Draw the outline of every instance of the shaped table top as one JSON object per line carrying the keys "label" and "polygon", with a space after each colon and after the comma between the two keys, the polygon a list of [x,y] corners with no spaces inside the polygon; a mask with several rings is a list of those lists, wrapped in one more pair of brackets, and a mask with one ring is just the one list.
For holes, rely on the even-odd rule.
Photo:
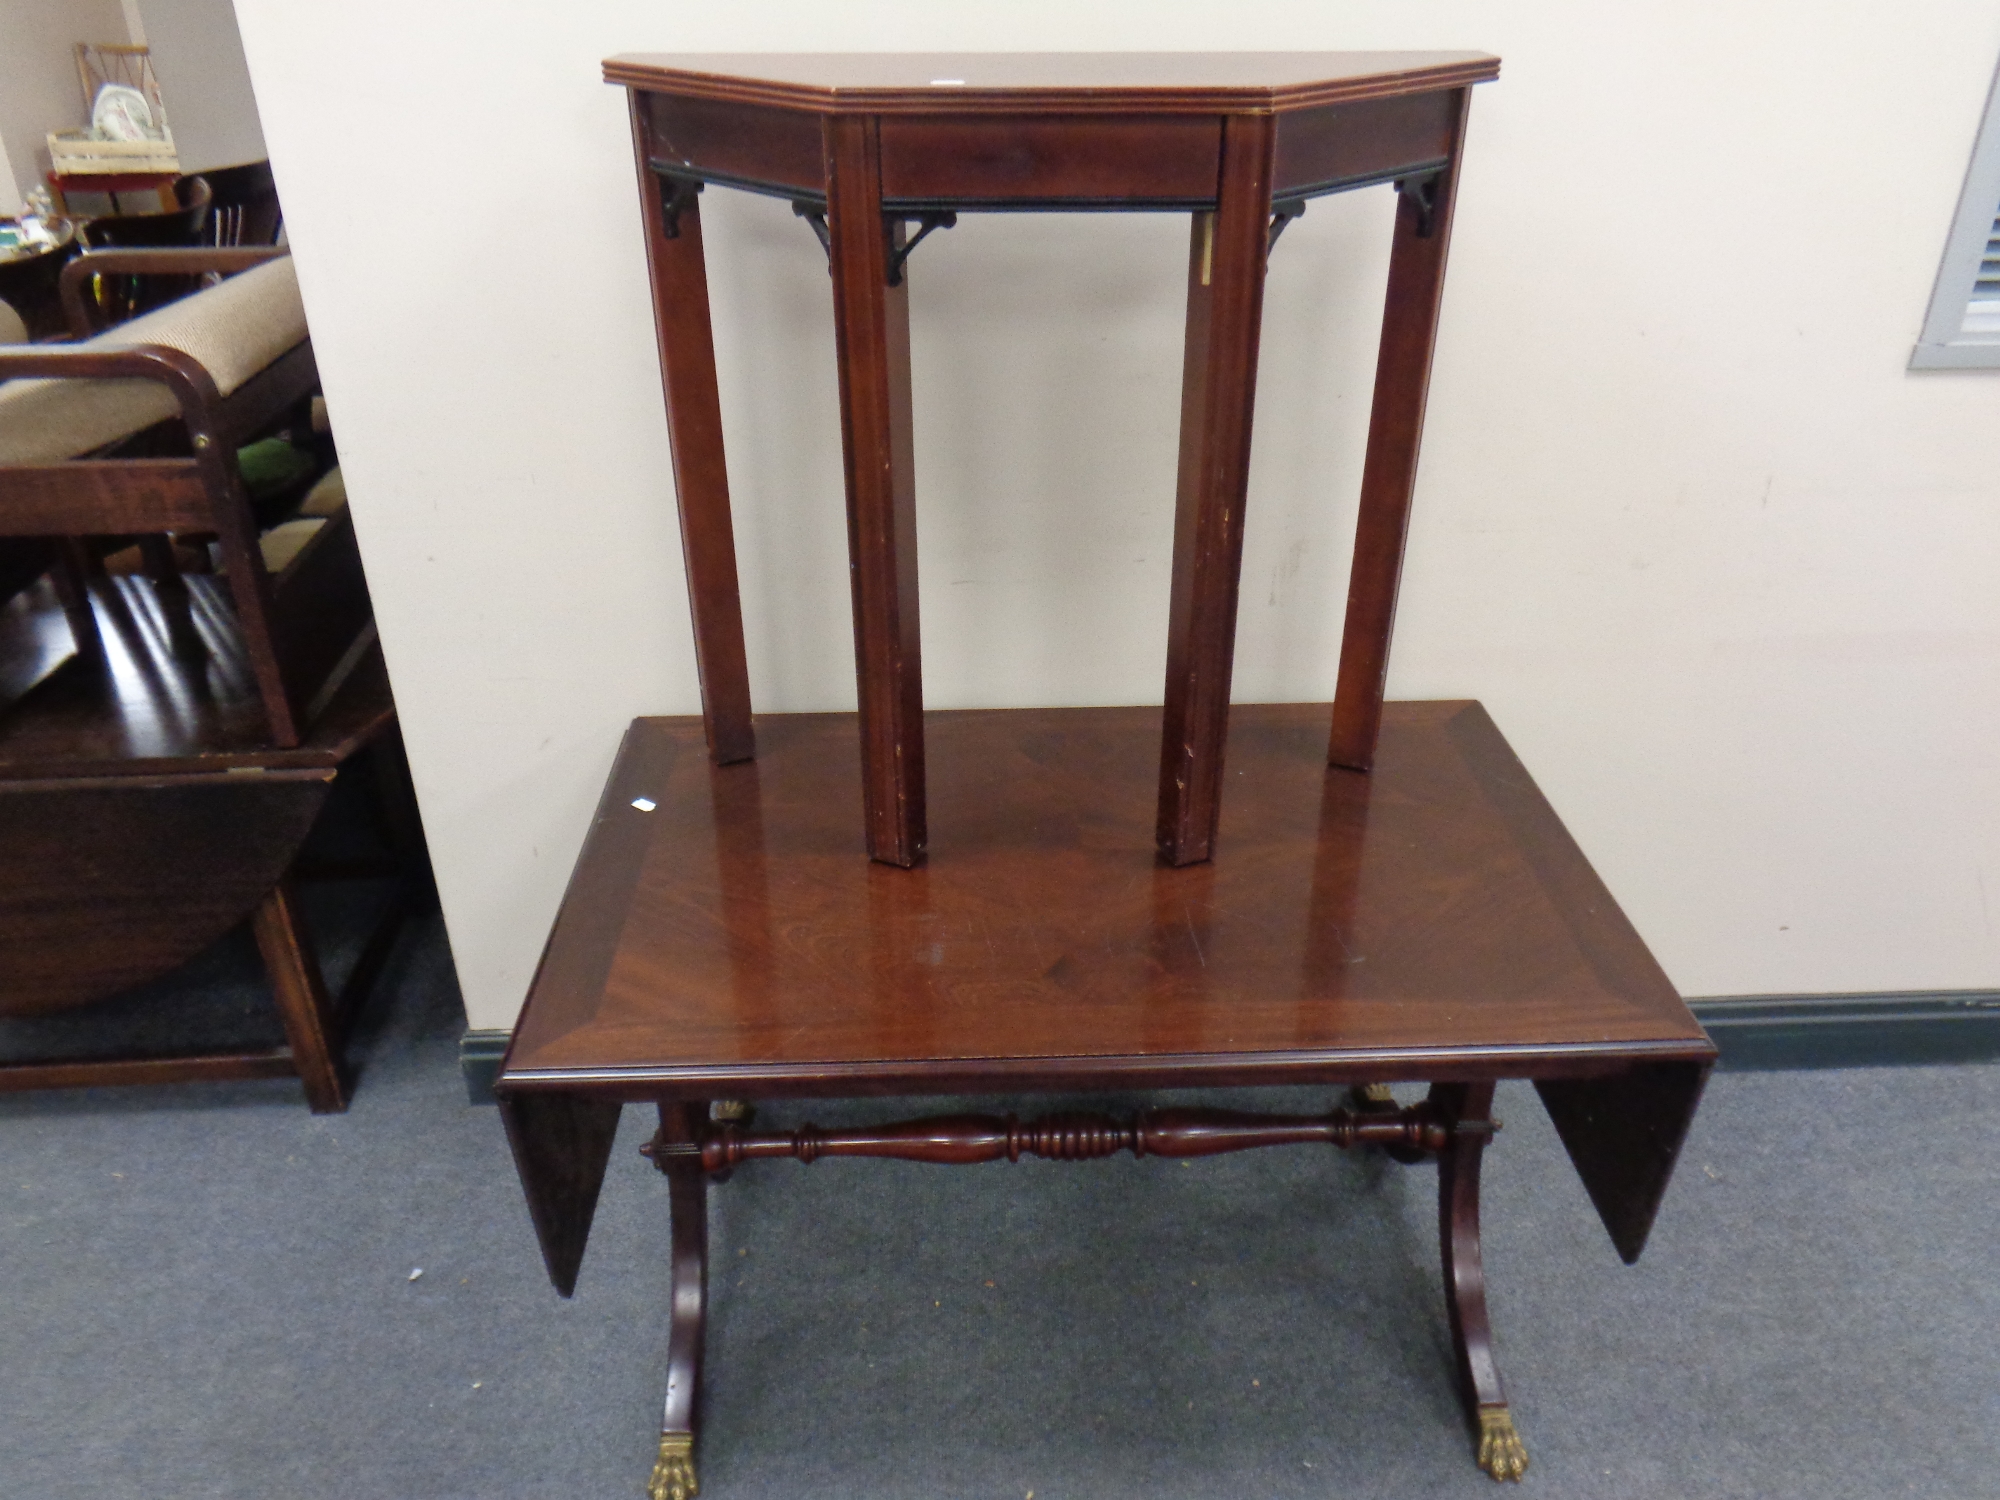
{"label": "shaped table top", "polygon": [[1222,831],[1214,862],[1175,870],[1157,863],[1152,844],[1158,708],[1012,710],[929,714],[933,855],[914,871],[871,864],[859,845],[859,754],[852,715],[762,716],[758,761],[719,769],[707,761],[698,719],[636,720],[615,766],[513,1043],[502,1087],[581,1087],[625,1094],[827,1094],[1299,1081],[1335,1078],[1598,1074],[1637,1062],[1712,1059],[1712,1046],[1486,715],[1475,703],[1391,703],[1373,774],[1327,769],[1324,705],[1239,705],[1233,710]]}
{"label": "shaped table top", "polygon": [[1498,77],[1499,58],[1473,51],[1342,52],[862,53],[648,53],[619,55],[604,62],[608,82],[687,96],[807,109],[820,113],[868,113],[1021,111],[1200,113],[1288,110],[1467,86]]}

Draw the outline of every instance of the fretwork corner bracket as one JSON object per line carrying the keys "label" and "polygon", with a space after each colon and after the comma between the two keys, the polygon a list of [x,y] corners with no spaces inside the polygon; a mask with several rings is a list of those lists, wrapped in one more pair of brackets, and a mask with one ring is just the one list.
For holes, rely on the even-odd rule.
{"label": "fretwork corner bracket", "polygon": [[1427,1101],[1400,1108],[1334,1109],[1323,1115],[1280,1115],[1191,1108],[1142,1112],[1128,1120],[1090,1113],[1055,1114],[1024,1122],[1012,1114],[936,1116],[847,1130],[823,1130],[809,1122],[787,1132],[754,1132],[731,1120],[697,1125],[693,1139],[670,1139],[664,1131],[640,1149],[664,1170],[670,1161],[698,1156],[705,1172],[725,1172],[746,1161],[785,1158],[810,1163],[827,1156],[890,1158],[953,1165],[1037,1157],[1066,1161],[1102,1159],[1127,1150],[1137,1157],[1192,1158],[1279,1145],[1326,1144],[1345,1149],[1357,1145],[1383,1146],[1393,1154],[1436,1155],[1462,1136],[1489,1136],[1499,1125],[1488,1118],[1449,1120]]}
{"label": "fretwork corner bracket", "polygon": [[682,213],[692,204],[704,185],[700,180],[660,174],[660,210],[664,237],[674,239],[679,237]]}

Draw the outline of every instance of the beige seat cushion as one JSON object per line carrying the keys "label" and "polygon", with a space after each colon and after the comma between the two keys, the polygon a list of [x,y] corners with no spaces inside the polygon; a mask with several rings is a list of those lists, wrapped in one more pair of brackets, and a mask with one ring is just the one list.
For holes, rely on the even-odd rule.
{"label": "beige seat cushion", "polygon": [[298,508],[298,515],[305,517],[332,517],[346,504],[347,497],[340,468],[336,465],[316,482]]}
{"label": "beige seat cushion", "polygon": [[[157,344],[180,350],[200,362],[225,397],[308,337],[291,258],[285,257],[256,267],[70,348],[107,350]],[[12,380],[0,386],[0,465],[43,464],[79,456],[131,435],[180,411],[165,385],[143,380]]]}
{"label": "beige seat cushion", "polygon": [[18,312],[8,303],[0,300],[0,345],[25,343],[29,340],[26,327]]}
{"label": "beige seat cushion", "polygon": [[325,518],[302,518],[285,522],[262,534],[259,540],[263,563],[267,571],[274,574],[281,572],[304,548],[311,539],[326,523]]}

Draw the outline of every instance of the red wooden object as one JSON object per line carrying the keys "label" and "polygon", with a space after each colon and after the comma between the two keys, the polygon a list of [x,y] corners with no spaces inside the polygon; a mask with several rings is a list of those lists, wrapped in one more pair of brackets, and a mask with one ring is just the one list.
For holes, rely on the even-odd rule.
{"label": "red wooden object", "polygon": [[[1479,704],[1381,702],[1470,88],[1498,66],[1480,54],[620,57],[605,72],[630,91],[704,695],[704,719],[636,720],[622,747],[502,1068],[500,1102],[551,1280],[573,1291],[622,1103],[658,1105],[662,1127],[647,1150],[672,1184],[670,1381],[653,1500],[691,1496],[706,1285],[705,1187],[758,1160],[867,1156],[955,1164],[1044,1156],[1081,1162],[1122,1151],[1192,1157],[1281,1144],[1375,1145],[1399,1161],[1438,1159],[1446,1316],[1481,1467],[1517,1479],[1527,1463],[1498,1382],[1479,1258],[1478,1183],[1495,1079],[1533,1078],[1620,1254],[1637,1257],[1716,1053]],[[1187,212],[1192,223],[1167,680],[1161,708],[922,712],[907,316],[911,249],[961,211],[1026,208]],[[816,229],[829,253],[840,360],[859,714],[761,716],[752,745],[695,194],[704,184],[784,196]],[[1275,238],[1310,196],[1391,181],[1401,194],[1336,704],[1229,706],[1263,277]],[[758,1131],[746,1116],[758,1099],[1274,1084],[1356,1089],[1353,1105],[1301,1116],[1177,1108],[1134,1117],[953,1115],[837,1130]],[[1387,1077],[1430,1080],[1429,1098],[1403,1108],[1362,1087]],[[857,806],[873,863],[855,857]]]}

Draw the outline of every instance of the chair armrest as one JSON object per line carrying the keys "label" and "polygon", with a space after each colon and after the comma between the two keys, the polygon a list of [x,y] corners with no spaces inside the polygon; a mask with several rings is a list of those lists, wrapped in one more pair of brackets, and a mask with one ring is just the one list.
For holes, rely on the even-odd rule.
{"label": "chair armrest", "polygon": [[221,428],[221,397],[210,373],[190,354],[164,345],[144,345],[115,349],[82,348],[74,346],[21,345],[0,347],[0,381],[22,378],[88,379],[143,379],[165,384],[181,408],[191,439],[199,444],[204,436],[211,441]]}
{"label": "chair armrest", "polygon": [[155,275],[199,275],[211,272],[232,273],[290,255],[290,246],[269,247],[152,247],[116,248],[85,252],[72,258],[60,271],[59,294],[73,338],[81,340],[97,332],[84,291],[86,280],[100,274]]}

